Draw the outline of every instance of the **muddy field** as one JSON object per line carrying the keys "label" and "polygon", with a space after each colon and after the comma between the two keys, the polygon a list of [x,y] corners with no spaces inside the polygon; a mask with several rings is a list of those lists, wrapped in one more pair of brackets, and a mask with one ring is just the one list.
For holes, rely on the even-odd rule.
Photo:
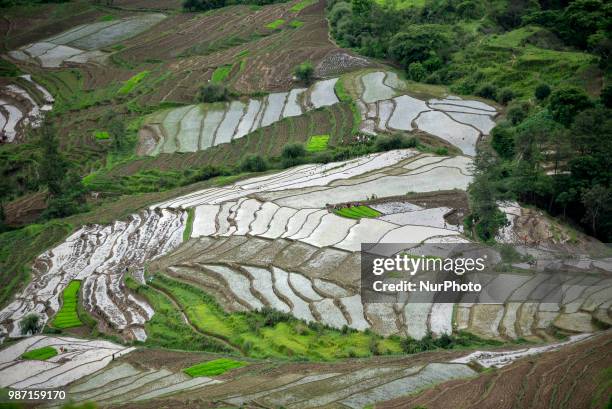
{"label": "muddy field", "polygon": [[612,393],[608,371],[612,364],[612,356],[610,352],[612,345],[612,336],[608,333],[587,341],[566,347],[558,351],[549,352],[537,357],[518,361],[504,368],[483,374],[473,379],[459,380],[444,383],[410,397],[378,403],[376,408],[399,409],[421,406],[431,409],[446,409],[450,407],[475,408],[552,407],[581,409],[586,408],[605,408]]}

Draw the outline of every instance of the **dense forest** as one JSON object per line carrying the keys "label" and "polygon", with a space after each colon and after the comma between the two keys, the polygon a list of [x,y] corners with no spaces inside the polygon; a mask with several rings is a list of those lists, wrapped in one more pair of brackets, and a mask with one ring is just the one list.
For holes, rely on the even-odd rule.
{"label": "dense forest", "polygon": [[612,171],[607,156],[612,150],[612,88],[610,84],[610,54],[612,50],[612,3],[597,0],[489,2],[474,0],[460,2],[444,0],[427,1],[423,6],[398,7],[396,3],[378,3],[366,0],[331,0],[328,6],[328,16],[333,36],[340,45],[353,48],[368,56],[388,60],[404,69],[407,77],[415,81],[447,85],[451,91],[460,94],[475,94],[484,98],[493,99],[506,106],[505,117],[493,131],[490,143],[481,143],[476,163],[476,179],[471,188],[472,215],[467,224],[473,224],[482,239],[490,240],[506,220],[495,204],[498,200],[513,199],[542,208],[554,215],[564,217],[604,241],[612,242]]}

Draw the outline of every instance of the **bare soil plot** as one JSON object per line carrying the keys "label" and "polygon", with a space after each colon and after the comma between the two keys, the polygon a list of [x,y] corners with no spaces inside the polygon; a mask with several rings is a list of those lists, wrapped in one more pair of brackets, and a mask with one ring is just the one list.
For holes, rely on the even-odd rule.
{"label": "bare soil plot", "polygon": [[378,403],[376,407],[387,408],[402,408],[420,406],[435,409],[461,406],[467,408],[498,407],[501,401],[507,407],[518,406],[545,407],[549,405],[570,407],[579,409],[595,407],[602,408],[607,404],[610,391],[604,372],[612,363],[608,351],[610,347],[610,335],[606,333],[596,337],[527,359],[521,359],[499,370],[487,372],[471,379],[450,381],[419,392],[414,395]]}

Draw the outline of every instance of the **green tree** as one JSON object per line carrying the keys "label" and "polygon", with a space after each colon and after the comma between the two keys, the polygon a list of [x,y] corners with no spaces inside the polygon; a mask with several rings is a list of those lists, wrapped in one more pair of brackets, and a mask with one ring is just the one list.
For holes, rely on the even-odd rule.
{"label": "green tree", "polygon": [[497,94],[498,92],[497,87],[491,84],[484,84],[476,91],[476,95],[489,99],[494,100],[497,98]]}
{"label": "green tree", "polygon": [[582,202],[586,209],[584,221],[588,223],[593,234],[597,234],[601,227],[605,227],[609,233],[610,229],[612,226],[612,189],[598,184],[585,191],[582,196]]}
{"label": "green tree", "polygon": [[514,134],[512,130],[509,126],[497,125],[491,132],[491,145],[500,156],[505,159],[510,159],[514,157]]}
{"label": "green tree", "polygon": [[420,82],[421,81],[425,78],[427,74],[427,70],[424,67],[420,62],[412,62],[408,67],[408,74],[410,78],[414,81]]}
{"label": "green tree", "polygon": [[612,108],[612,85],[609,84],[603,88],[601,92],[600,98],[603,105],[607,108]]}
{"label": "green tree", "polygon": [[214,82],[210,82],[200,88],[197,99],[200,102],[209,103],[227,100],[229,93],[225,85],[218,83]]}
{"label": "green tree", "polygon": [[294,72],[295,76],[300,80],[307,84],[308,84],[312,81],[314,74],[314,68],[312,62],[306,61],[295,67]]}
{"label": "green tree", "polygon": [[42,127],[39,141],[42,148],[42,157],[40,167],[41,183],[46,184],[51,195],[60,195],[62,192],[62,182],[69,166],[68,163],[59,152],[59,144],[56,137],[55,130],[49,123],[45,123]]}
{"label": "green tree", "polygon": [[571,86],[567,86],[554,91],[551,95],[549,108],[552,114],[553,119],[562,124],[569,126],[573,121],[575,116],[580,112],[593,106],[593,104],[586,92],[579,88]]}
{"label": "green tree", "polygon": [[416,62],[423,62],[432,57],[440,57],[443,61],[449,52],[450,44],[450,37],[445,27],[440,25],[432,24],[426,24],[424,25],[411,25],[404,31],[398,33],[391,38],[389,46],[389,55],[405,67]]}

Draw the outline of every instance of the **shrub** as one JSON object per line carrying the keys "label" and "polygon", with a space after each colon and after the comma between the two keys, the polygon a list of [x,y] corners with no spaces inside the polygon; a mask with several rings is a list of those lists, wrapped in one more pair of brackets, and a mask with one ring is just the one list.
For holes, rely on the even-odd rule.
{"label": "shrub", "polygon": [[292,159],[304,157],[306,152],[304,146],[298,143],[293,143],[295,144],[289,144],[284,147],[281,155],[283,158],[287,158]]}
{"label": "shrub", "polygon": [[197,100],[200,102],[208,103],[222,101],[227,100],[229,94],[226,86],[215,82],[211,82],[200,88]]}
{"label": "shrub", "polygon": [[550,95],[551,91],[551,90],[550,86],[544,83],[537,85],[534,94],[536,98],[536,99],[541,101],[545,99]]}
{"label": "shrub", "polygon": [[41,328],[40,317],[36,314],[32,313],[25,316],[19,323],[20,330],[22,335],[35,334],[39,332]]}
{"label": "shrub", "polygon": [[427,71],[423,65],[419,62],[412,62],[408,67],[408,74],[410,78],[414,81],[420,82],[421,81],[426,77],[427,73]]}
{"label": "shrub", "polygon": [[295,67],[294,72],[295,76],[300,80],[308,84],[312,81],[314,74],[314,68],[311,62],[307,61]]}
{"label": "shrub", "polygon": [[526,118],[527,114],[527,112],[521,107],[517,105],[510,107],[507,112],[507,117],[510,122],[514,125],[516,125],[521,122]]}
{"label": "shrub", "polygon": [[240,170],[247,172],[260,172],[264,171],[268,169],[268,165],[265,159],[259,155],[249,155],[243,159],[240,166]]}
{"label": "shrub", "polygon": [[479,88],[477,89],[476,94],[477,95],[484,98],[495,100],[497,95],[497,87],[491,84],[484,84]]}
{"label": "shrub", "polygon": [[405,148],[416,147],[417,143],[416,138],[407,138],[400,134],[397,133],[390,136],[383,136],[377,137],[375,144],[375,151],[379,152],[392,150]]}
{"label": "shrub", "polygon": [[297,144],[292,144],[286,145],[283,149],[281,156],[283,167],[289,167],[297,165],[302,163],[303,159],[306,154],[306,151],[303,145],[295,143]]}
{"label": "shrub", "polygon": [[498,102],[504,105],[507,105],[515,96],[514,92],[509,88],[503,88],[498,94],[498,99],[497,97]]}

